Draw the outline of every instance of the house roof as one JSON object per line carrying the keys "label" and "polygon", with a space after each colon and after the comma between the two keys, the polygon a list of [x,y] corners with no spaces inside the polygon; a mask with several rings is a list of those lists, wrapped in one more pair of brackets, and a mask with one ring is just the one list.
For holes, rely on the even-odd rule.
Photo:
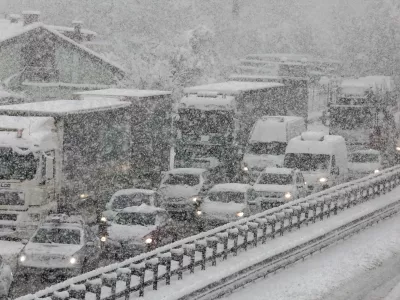
{"label": "house roof", "polygon": [[68,45],[90,57],[97,60],[101,63],[107,65],[122,75],[126,72],[123,67],[112,61],[104,57],[98,53],[90,49],[83,45],[78,43],[71,39],[67,37],[58,31],[55,26],[47,25],[39,22],[24,26],[19,23],[12,23],[8,20],[0,19],[0,48],[5,45],[15,42],[17,40],[25,34],[37,30],[44,30],[52,34],[61,41],[68,44]]}

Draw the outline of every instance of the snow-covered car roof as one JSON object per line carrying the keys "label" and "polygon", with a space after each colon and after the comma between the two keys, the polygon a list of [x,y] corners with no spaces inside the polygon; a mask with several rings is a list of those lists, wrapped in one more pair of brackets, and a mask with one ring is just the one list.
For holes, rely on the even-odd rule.
{"label": "snow-covered car roof", "polygon": [[[324,135],[323,133],[313,132],[307,132],[307,139],[303,141],[302,136],[305,137],[304,133],[300,136],[295,137],[290,140],[286,149],[286,153],[299,153],[322,154],[326,154],[330,155],[333,153],[334,149],[333,145],[341,143],[341,144],[345,144],[345,140],[342,136],[334,135]],[[315,139],[319,137],[323,137],[323,141]]]}
{"label": "snow-covered car roof", "polygon": [[105,89],[95,90],[80,92],[75,93],[75,95],[105,96],[124,97],[133,97],[137,98],[150,97],[156,96],[171,95],[171,91],[151,90],[126,89],[122,89],[112,88],[110,89]]}
{"label": "snow-covered car roof", "polygon": [[235,106],[235,98],[232,96],[215,95],[215,97],[209,97],[201,95],[201,96],[194,94],[189,94],[180,100],[178,108],[181,109],[187,109],[212,110],[234,110]]}
{"label": "snow-covered car roof", "polygon": [[227,82],[215,83],[197,86],[185,88],[184,93],[190,94],[194,94],[200,92],[210,91],[218,92],[221,94],[231,95],[235,95],[239,94],[243,92],[254,90],[260,90],[278,87],[280,87],[284,85],[279,83],[273,82],[255,82],[233,81],[229,81]]}
{"label": "snow-covered car roof", "polygon": [[112,198],[117,197],[123,195],[143,194],[147,195],[151,195],[155,194],[155,191],[147,189],[138,189],[135,188],[131,189],[123,189],[118,191],[112,195]]}
{"label": "snow-covered car roof", "polygon": [[177,169],[173,169],[166,172],[166,174],[187,174],[200,175],[208,170],[201,168],[175,168]]}
{"label": "snow-covered car roof", "polygon": [[84,227],[85,223],[82,217],[83,216],[76,215],[68,216],[64,214],[52,214],[47,217],[40,227],[51,228],[72,228],[81,229]]}
{"label": "snow-covered car roof", "polygon": [[14,113],[34,115],[49,116],[73,114],[87,113],[97,111],[101,111],[121,108],[129,106],[131,103],[115,100],[117,99],[100,99],[98,100],[55,100],[9,105],[0,106],[0,113]]}
{"label": "snow-covered car roof", "polygon": [[285,168],[271,167],[267,167],[263,172],[263,173],[274,174],[287,174],[291,175],[294,170],[290,168]]}
{"label": "snow-covered car roof", "polygon": [[231,192],[246,193],[251,187],[252,186],[248,184],[236,183],[226,183],[222,184],[219,184],[215,185],[210,189],[208,193],[227,192]]}
{"label": "snow-covered car roof", "polygon": [[166,210],[162,208],[151,206],[144,204],[139,205],[141,206],[134,206],[125,208],[121,210],[121,212],[126,213],[141,213],[148,214],[158,212],[166,212]]}
{"label": "snow-covered car roof", "polygon": [[364,149],[362,150],[356,150],[350,153],[351,154],[373,154],[380,155],[381,153],[380,151],[373,149]]}

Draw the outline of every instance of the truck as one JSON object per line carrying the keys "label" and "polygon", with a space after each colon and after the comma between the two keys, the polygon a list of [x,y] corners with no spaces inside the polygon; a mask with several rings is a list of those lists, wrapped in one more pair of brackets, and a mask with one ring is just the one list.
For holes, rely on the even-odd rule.
{"label": "truck", "polygon": [[175,134],[175,142],[173,150],[174,155],[172,159],[174,167],[192,167],[195,160],[201,158],[213,158],[219,162],[219,171],[223,171],[229,178],[235,175],[239,167],[244,148],[247,142],[250,131],[255,121],[263,115],[286,115],[287,107],[282,99],[284,91],[284,84],[273,82],[240,82],[230,81],[185,88],[184,90],[185,96],[179,101],[174,122]]}
{"label": "truck", "polygon": [[131,181],[128,183],[132,186],[148,189],[157,187],[161,179],[161,171],[166,171],[169,166],[169,158],[170,154],[169,147],[171,143],[171,125],[172,99],[170,91],[150,90],[124,89],[113,88],[106,89],[78,92],[74,94],[74,99],[90,99],[94,100],[109,99],[114,99],[131,103],[127,110],[129,115],[131,140],[130,153],[130,165],[134,167],[127,170],[130,175]]}
{"label": "truck", "polygon": [[27,239],[50,212],[82,214],[89,224],[97,221],[97,213],[115,190],[117,175],[124,172],[129,156],[129,127],[127,111],[130,103],[108,99],[100,101],[82,100],[57,100],[0,106],[0,236],[12,239]]}

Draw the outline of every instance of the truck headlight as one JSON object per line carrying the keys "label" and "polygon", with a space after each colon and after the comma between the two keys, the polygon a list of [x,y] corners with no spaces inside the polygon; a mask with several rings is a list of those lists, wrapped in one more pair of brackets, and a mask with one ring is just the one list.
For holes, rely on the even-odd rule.
{"label": "truck headlight", "polygon": [[72,264],[76,264],[77,260],[75,259],[77,258],[71,257],[69,261],[71,265]]}
{"label": "truck headlight", "polygon": [[244,216],[244,212],[238,212],[236,215],[239,217],[243,217]]}
{"label": "truck headlight", "polygon": [[396,149],[398,151],[400,151],[400,146],[397,146]]}
{"label": "truck headlight", "polygon": [[319,178],[319,182],[321,183],[325,183],[327,180],[327,178],[323,177],[321,178]]}
{"label": "truck headlight", "polygon": [[100,220],[102,222],[107,222],[107,218],[104,216],[102,216]]}
{"label": "truck headlight", "polygon": [[102,236],[100,239],[101,242],[106,242],[107,238],[106,236]]}
{"label": "truck headlight", "polygon": [[374,174],[377,174],[381,171],[377,169],[375,171],[374,169]]}
{"label": "truck headlight", "polygon": [[198,196],[194,196],[190,199],[194,202],[196,202],[200,199],[199,198]]}
{"label": "truck headlight", "polygon": [[22,262],[26,261],[26,256],[25,255],[21,255],[19,258],[20,262]]}
{"label": "truck headlight", "polygon": [[244,166],[243,169],[243,171],[248,172],[249,170],[247,166]]}
{"label": "truck headlight", "polygon": [[146,238],[145,241],[146,244],[151,244],[153,240],[151,239],[153,238],[148,237],[150,238]]}
{"label": "truck headlight", "polygon": [[285,199],[290,199],[292,196],[290,192],[286,192],[284,195]]}

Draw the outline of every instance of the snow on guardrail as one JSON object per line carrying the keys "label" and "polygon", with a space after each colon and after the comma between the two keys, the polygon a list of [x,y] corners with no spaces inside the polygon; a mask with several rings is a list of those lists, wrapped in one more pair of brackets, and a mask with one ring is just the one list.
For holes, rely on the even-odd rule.
{"label": "snow on guardrail", "polygon": [[165,280],[167,285],[172,285],[174,281],[195,272],[197,265],[203,271],[208,264],[216,267],[219,258],[225,260],[237,255],[239,249],[246,251],[250,247],[256,247],[260,244],[266,243],[267,239],[282,235],[293,228],[300,229],[303,224],[314,223],[340,211],[385,193],[400,185],[400,166],[395,166],[378,173],[328,189],[265,211],[235,222],[229,223],[217,228],[187,238],[142,254],[119,263],[113,264],[67,280],[38,292],[18,298],[18,300],[29,300],[49,298],[54,300],[71,298],[84,300],[87,294],[94,294],[97,299],[116,299],[122,297],[128,299],[132,296],[143,296],[147,288],[157,289],[159,281]]}

